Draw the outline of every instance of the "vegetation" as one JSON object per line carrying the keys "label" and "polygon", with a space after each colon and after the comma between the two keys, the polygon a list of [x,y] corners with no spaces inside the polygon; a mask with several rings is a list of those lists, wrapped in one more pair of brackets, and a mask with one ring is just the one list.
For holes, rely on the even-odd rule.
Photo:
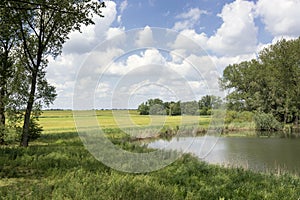
{"label": "vegetation", "polygon": [[273,115],[264,113],[258,113],[254,115],[254,121],[258,130],[265,131],[273,131],[282,130],[283,127],[282,126],[275,118]]}
{"label": "vegetation", "polygon": [[300,38],[293,40],[288,40],[283,39],[275,44],[268,47],[261,51],[257,60],[253,60],[227,66],[223,73],[223,77],[221,80],[221,85],[224,89],[228,89],[231,91],[227,98],[228,104],[228,108],[232,110],[243,111],[255,111],[261,113],[268,113],[264,117],[269,118],[269,114],[274,116],[279,122],[285,123],[293,123],[298,124],[300,111],[300,69],[299,65],[300,57]]}
{"label": "vegetation", "polygon": [[156,98],[157,99],[149,99],[148,101],[144,102],[138,106],[138,112],[142,115],[168,115],[172,116],[183,115],[210,115],[212,109],[216,109],[220,108],[223,103],[221,98],[213,95],[206,95],[201,98],[197,103],[197,101],[183,102],[179,101],[175,102],[171,101],[172,102],[164,102],[160,99]]}
{"label": "vegetation", "polygon": [[[5,121],[5,116],[9,114],[13,114],[13,119],[16,119],[15,115],[24,117],[20,145],[27,147],[30,137],[30,127],[33,125],[31,117],[36,114],[36,110],[40,110],[43,105],[47,106],[54,101],[56,96],[54,87],[49,85],[45,77],[48,60],[49,56],[55,57],[61,53],[62,47],[67,39],[70,32],[76,30],[80,31],[80,26],[93,24],[92,17],[94,13],[102,17],[101,8],[105,6],[104,3],[88,0],[79,1],[59,0],[48,1],[44,0],[25,1],[5,0],[0,3],[1,34],[0,39],[0,105],[0,143],[4,143]],[[18,120],[10,122],[17,124]],[[14,78],[14,82],[10,80]]]}
{"label": "vegetation", "polygon": [[[185,155],[169,166],[158,171],[145,174],[129,174],[116,171],[105,166],[95,159],[83,146],[76,132],[64,132],[66,133],[44,134],[29,147],[25,149],[17,146],[2,146],[0,149],[0,198],[9,199],[273,199],[297,199],[300,195],[300,178],[285,174],[280,176],[269,174],[260,174],[238,168],[225,168],[204,163],[189,155]],[[127,150],[138,149],[133,147],[134,144],[127,145],[123,141],[122,147]]]}

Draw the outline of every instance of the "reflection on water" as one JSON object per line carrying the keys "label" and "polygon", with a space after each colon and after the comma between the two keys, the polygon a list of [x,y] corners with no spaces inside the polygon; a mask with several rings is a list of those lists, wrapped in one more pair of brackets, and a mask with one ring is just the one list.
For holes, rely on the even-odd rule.
{"label": "reflection on water", "polygon": [[235,166],[241,166],[245,168],[260,171],[268,171],[277,172],[277,170],[300,174],[300,139],[267,138],[249,137],[225,137],[203,136],[201,137],[177,137],[169,141],[161,140],[154,141],[148,144],[150,148],[178,150],[195,154],[197,156],[202,160],[206,161],[213,164],[217,164]]}

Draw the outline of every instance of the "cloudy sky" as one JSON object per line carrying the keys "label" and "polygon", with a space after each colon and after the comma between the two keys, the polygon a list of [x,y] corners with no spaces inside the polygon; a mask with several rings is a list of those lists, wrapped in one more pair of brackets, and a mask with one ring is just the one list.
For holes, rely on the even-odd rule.
{"label": "cloudy sky", "polygon": [[102,108],[134,108],[146,99],[158,97],[166,101],[189,100],[197,99],[206,94],[224,95],[218,91],[218,79],[227,65],[255,58],[260,50],[282,38],[294,38],[300,36],[300,0],[258,0],[254,1],[236,0],[179,0],[117,0],[106,2],[107,7],[103,10],[104,18],[94,17],[95,26],[82,27],[82,33],[74,32],[70,34],[70,38],[64,45],[62,55],[54,59],[50,59],[47,77],[50,83],[56,87],[58,96],[51,108],[79,109]]}

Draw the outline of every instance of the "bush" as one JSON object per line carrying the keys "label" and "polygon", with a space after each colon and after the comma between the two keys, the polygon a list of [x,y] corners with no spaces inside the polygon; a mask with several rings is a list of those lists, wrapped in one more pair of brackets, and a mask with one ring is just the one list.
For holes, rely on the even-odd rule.
{"label": "bush", "polygon": [[252,122],[253,120],[253,113],[248,111],[239,112],[235,111],[227,111],[226,114],[225,123],[229,124],[230,123],[234,122],[238,123],[247,122]]}
{"label": "bush", "polygon": [[276,119],[272,114],[262,113],[256,113],[253,118],[255,123],[256,129],[262,131],[274,131],[281,130],[282,128],[282,124],[276,120]]}
{"label": "bush", "polygon": [[30,121],[29,128],[29,140],[32,141],[38,139],[40,137],[43,130],[41,126],[39,125],[35,119],[31,119]]}
{"label": "bush", "polygon": [[[29,130],[29,141],[32,141],[38,139],[40,137],[43,130],[41,126],[38,124],[37,119],[30,119]],[[16,132],[18,136],[19,139],[22,134],[23,129],[20,127],[16,127]]]}

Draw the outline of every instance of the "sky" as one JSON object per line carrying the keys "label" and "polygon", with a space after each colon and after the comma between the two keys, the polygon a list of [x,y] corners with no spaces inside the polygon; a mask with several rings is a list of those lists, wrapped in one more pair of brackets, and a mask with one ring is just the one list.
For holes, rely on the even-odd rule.
{"label": "sky", "polygon": [[254,1],[238,0],[185,0],[116,0],[114,1],[106,1],[106,6],[103,10],[104,18],[93,16],[95,25],[87,26],[82,26],[82,33],[76,32],[70,33],[69,39],[63,46],[62,54],[55,58],[49,58],[49,65],[47,69],[47,77],[50,83],[56,87],[58,97],[50,108],[55,109],[99,109],[122,108],[136,108],[141,103],[150,98],[159,98],[165,101],[182,101],[199,100],[203,95],[211,94],[223,97],[227,94],[218,89],[218,79],[227,65],[257,58],[259,51],[283,38],[290,39],[300,37],[300,0],[258,0]]}

